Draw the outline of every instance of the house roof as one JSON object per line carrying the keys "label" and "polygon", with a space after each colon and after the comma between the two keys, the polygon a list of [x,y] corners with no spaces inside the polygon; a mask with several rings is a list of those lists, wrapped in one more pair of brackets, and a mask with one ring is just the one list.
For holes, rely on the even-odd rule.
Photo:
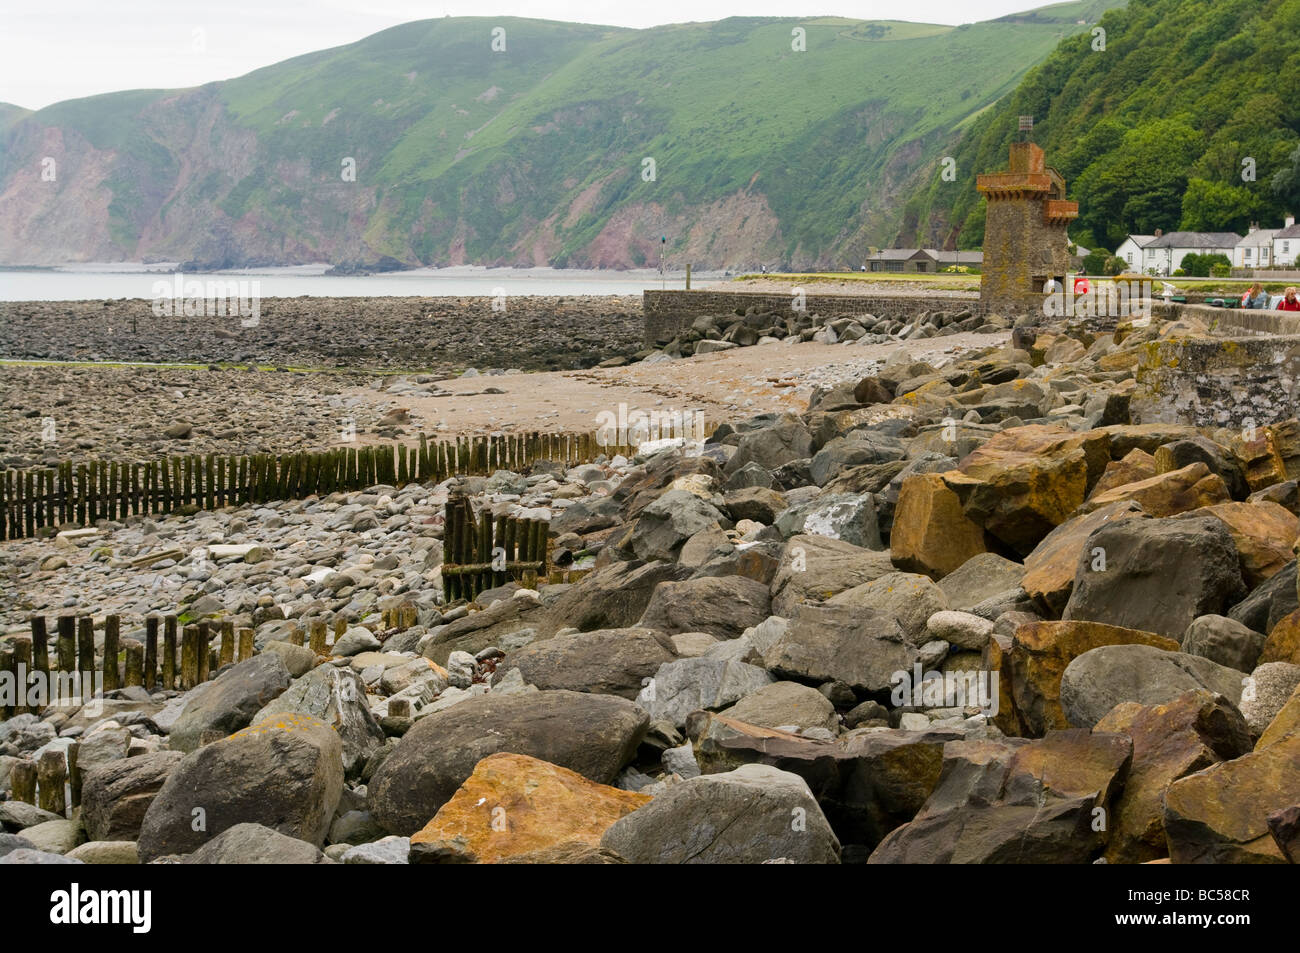
{"label": "house roof", "polygon": [[1271,244],[1272,240],[1281,229],[1258,229],[1244,236],[1237,244],[1237,247],[1260,247]]}
{"label": "house roof", "polygon": [[908,260],[915,257],[919,254],[923,254],[934,259],[934,255],[926,250],[913,248],[894,248],[892,249],[882,249],[878,252],[868,256],[868,260]]}
{"label": "house roof", "polygon": [[952,251],[939,251],[933,252],[933,256],[942,261],[960,263],[982,263],[983,259],[983,255],[982,251],[966,251],[954,250]]}
{"label": "house roof", "polygon": [[1203,232],[1179,231],[1169,233],[1155,239],[1145,247],[1160,248],[1234,248],[1242,237],[1235,232]]}
{"label": "house roof", "polygon": [[1300,224],[1296,224],[1277,230],[1273,238],[1284,239],[1300,238]]}
{"label": "house roof", "polygon": [[1125,241],[1131,241],[1139,248],[1143,248],[1155,240],[1156,236],[1152,235],[1146,235],[1130,234]]}

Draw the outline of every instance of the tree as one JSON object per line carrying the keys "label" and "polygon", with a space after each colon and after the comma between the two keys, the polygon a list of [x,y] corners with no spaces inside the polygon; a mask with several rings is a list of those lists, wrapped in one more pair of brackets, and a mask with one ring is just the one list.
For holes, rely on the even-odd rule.
{"label": "tree", "polygon": [[1259,199],[1246,188],[1193,177],[1189,182],[1182,200],[1182,229],[1194,231],[1243,231],[1260,215],[1261,205]]}
{"label": "tree", "polygon": [[1104,249],[1097,248],[1090,251],[1088,255],[1084,256],[1082,260],[1082,267],[1085,274],[1094,275],[1098,275],[1103,274],[1106,262],[1111,256],[1109,252]]}
{"label": "tree", "polygon": [[1271,181],[1271,188],[1274,195],[1285,209],[1293,212],[1300,208],[1300,145],[1298,145],[1289,157],[1289,163],[1276,172]]}
{"label": "tree", "polygon": [[1225,255],[1218,253],[1197,254],[1193,253],[1187,255],[1182,259],[1180,271],[1191,277],[1211,277],[1212,269],[1217,265],[1231,269],[1231,262]]}

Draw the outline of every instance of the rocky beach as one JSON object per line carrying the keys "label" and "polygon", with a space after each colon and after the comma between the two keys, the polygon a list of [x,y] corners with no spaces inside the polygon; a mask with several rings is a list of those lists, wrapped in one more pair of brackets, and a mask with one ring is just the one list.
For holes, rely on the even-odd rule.
{"label": "rocky beach", "polygon": [[[755,313],[707,318],[661,350],[642,349],[634,305],[592,300],[530,340],[522,308],[480,346],[476,323],[414,345],[401,324],[470,304],[364,301],[389,316],[347,338],[348,315],[333,310],[314,339],[308,303],[263,307],[262,329],[293,327],[266,344],[212,334],[126,338],[119,329],[84,336],[92,306],[22,305],[33,324],[5,324],[0,356],[13,359],[180,360],[200,368],[25,366],[4,367],[5,463],[28,467],[56,457],[331,448],[346,415],[362,440],[498,430],[593,430],[602,410],[704,407],[716,428],[706,440],[668,439],[571,466],[540,458],[524,469],[164,515],[137,515],[0,543],[0,678],[21,660],[62,657],[58,618],[80,616],[79,648],[111,681],[98,698],[41,705],[0,697],[0,863],[210,863],[1289,863],[1300,857],[1300,608],[1293,546],[1300,531],[1300,420],[1211,428],[1142,419],[1137,369],[1163,343],[1217,341],[1198,319],[1121,321],[1115,330],[940,312],[898,324],[864,316],[839,324]],[[448,598],[446,504],[456,499],[492,521],[545,520],[548,572],[492,584],[469,600]],[[225,641],[199,684],[136,679],[154,618],[249,635],[248,654]],[[60,431],[52,447],[22,428],[50,415]]]}

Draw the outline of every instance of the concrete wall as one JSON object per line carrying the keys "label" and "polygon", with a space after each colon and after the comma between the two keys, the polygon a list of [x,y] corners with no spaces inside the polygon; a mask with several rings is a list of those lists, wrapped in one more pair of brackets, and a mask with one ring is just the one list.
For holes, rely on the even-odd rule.
{"label": "concrete wall", "polygon": [[[730,314],[753,307],[788,316],[794,313],[794,296],[790,293],[769,293],[738,291],[722,291],[646,290],[642,296],[645,325],[645,346],[652,347],[668,341],[700,316]],[[977,314],[981,310],[978,297],[973,293],[968,297],[896,295],[805,294],[805,313],[833,317],[855,316],[866,314],[894,319],[908,319],[924,311],[969,311]]]}

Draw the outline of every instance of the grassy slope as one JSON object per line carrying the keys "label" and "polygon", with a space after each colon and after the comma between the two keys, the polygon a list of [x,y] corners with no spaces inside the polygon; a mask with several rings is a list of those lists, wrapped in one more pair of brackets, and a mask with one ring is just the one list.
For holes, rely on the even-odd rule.
{"label": "grassy slope", "polygon": [[[202,90],[223,105],[229,124],[214,131],[213,146],[233,148],[255,135],[256,152],[237,174],[212,173],[190,185],[230,220],[250,220],[311,245],[314,231],[344,228],[356,189],[371,190],[376,204],[363,226],[369,249],[430,262],[445,260],[449,246],[462,240],[470,261],[497,261],[538,223],[552,217],[562,249],[556,263],[575,262],[618,210],[651,202],[671,213],[696,208],[745,190],[761,193],[778,218],[787,257],[810,264],[891,241],[901,212],[891,187],[939,155],[954,131],[1011,90],[1029,67],[1108,3],[1080,0],[1013,18],[956,28],[895,22],[739,18],[638,30],[505,18],[448,18],[405,24],[342,47],[302,56]],[[183,161],[179,145],[154,127],[175,92],[132,91],[57,104],[32,115],[28,121],[72,126],[95,145],[122,157],[113,177],[112,227],[125,247],[142,228],[150,190],[166,195]],[[342,157],[356,158],[359,181],[350,190],[338,176]],[[490,30],[506,27],[507,52],[490,51]],[[807,53],[791,51],[791,29],[807,29]],[[641,159],[656,159],[657,181],[641,181]],[[589,207],[569,217],[573,201],[590,186]]]}

